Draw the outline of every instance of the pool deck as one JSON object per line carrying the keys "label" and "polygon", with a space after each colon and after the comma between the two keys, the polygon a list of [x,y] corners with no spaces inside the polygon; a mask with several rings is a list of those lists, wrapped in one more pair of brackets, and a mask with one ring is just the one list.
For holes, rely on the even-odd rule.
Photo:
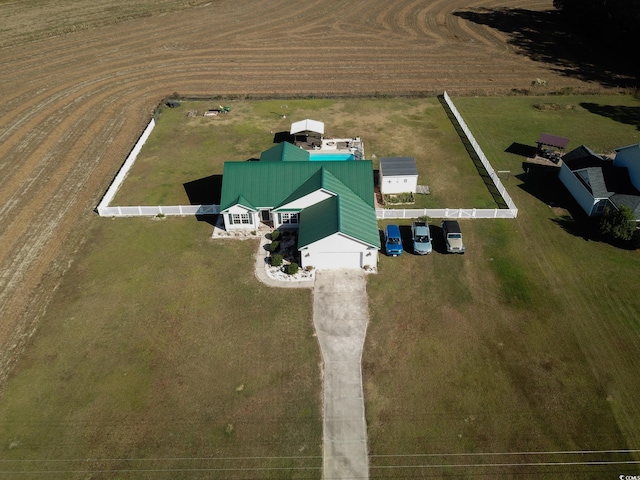
{"label": "pool deck", "polygon": [[362,158],[364,158],[364,147],[360,137],[346,138],[326,138],[308,137],[307,141],[295,141],[296,146],[308,151],[319,154],[325,153],[328,154],[353,154],[357,159],[358,155],[355,152],[362,152]]}

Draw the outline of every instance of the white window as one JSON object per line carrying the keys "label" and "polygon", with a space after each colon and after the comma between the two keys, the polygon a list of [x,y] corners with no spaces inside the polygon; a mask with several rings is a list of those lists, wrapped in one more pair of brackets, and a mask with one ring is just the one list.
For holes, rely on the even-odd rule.
{"label": "white window", "polygon": [[280,216],[280,223],[283,224],[298,224],[298,213],[281,213]]}
{"label": "white window", "polygon": [[241,225],[243,224],[248,225],[252,223],[250,214],[245,213],[243,214],[231,214],[230,216],[231,224],[234,225]]}

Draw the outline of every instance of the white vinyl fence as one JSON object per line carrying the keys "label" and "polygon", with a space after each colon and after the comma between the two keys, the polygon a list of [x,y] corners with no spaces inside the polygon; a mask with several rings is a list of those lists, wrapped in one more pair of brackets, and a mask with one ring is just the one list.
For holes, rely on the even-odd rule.
{"label": "white vinyl fence", "polygon": [[518,209],[500,180],[497,174],[491,165],[468,127],[449,96],[445,90],[443,96],[445,101],[449,107],[467,138],[489,175],[498,191],[507,205],[508,209],[497,209],[500,211],[508,211],[510,216],[503,216],[499,214],[495,217],[477,217],[480,218],[516,218],[518,213]]}
{"label": "white vinyl fence", "polygon": [[139,153],[155,126],[155,120],[152,118],[126,159],[98,206],[97,211],[100,216],[123,217],[138,216],[179,215],[206,215],[219,213],[219,205],[187,205],[165,206],[109,206],[126,177],[129,171],[135,162]]}
{"label": "white vinyl fence", "polygon": [[162,215],[166,216],[175,215],[173,216],[188,215],[206,215],[219,213],[219,205],[179,205],[175,206],[125,206],[99,207],[98,212],[100,216],[126,217],[133,216],[158,216]]}
{"label": "white vinyl fence", "polygon": [[[392,219],[415,218],[426,216],[434,218],[517,218],[518,210],[505,188],[452,101],[445,90],[443,97],[445,101],[456,119],[508,207],[504,209],[465,209],[461,208],[429,209],[376,209],[376,215],[378,219]],[[219,213],[219,205],[188,205],[166,206],[108,206],[111,202],[137,157],[141,149],[155,126],[155,122],[152,118],[135,145],[98,206],[97,211],[100,216],[110,216],[123,217],[132,216],[183,215],[206,215]]]}
{"label": "white vinyl fence", "polygon": [[402,219],[406,218],[411,219],[426,216],[433,218],[441,218],[462,219],[469,218],[473,219],[478,218],[515,218],[514,212],[510,209],[500,209],[496,208],[492,209],[451,209],[447,208],[445,209],[376,209],[376,217],[379,219]]}

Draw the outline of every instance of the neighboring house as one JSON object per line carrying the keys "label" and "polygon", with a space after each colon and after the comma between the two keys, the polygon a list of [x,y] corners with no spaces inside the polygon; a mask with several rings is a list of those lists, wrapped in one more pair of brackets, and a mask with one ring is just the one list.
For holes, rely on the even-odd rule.
{"label": "neighboring house", "polygon": [[614,166],[625,167],[628,169],[630,180],[636,189],[640,190],[640,143],[635,144],[615,149],[616,155],[614,161]]}
{"label": "neighboring house", "polygon": [[418,174],[417,166],[413,157],[396,157],[392,158],[380,158],[380,168],[379,172],[380,176],[379,184],[381,193],[383,194],[416,193],[417,188]]}
{"label": "neighboring house", "polygon": [[583,145],[575,149],[563,156],[559,176],[560,180],[577,202],[589,216],[601,215],[607,206],[618,209],[623,205],[629,207],[635,214],[637,221],[640,221],[640,148],[639,144],[617,149],[615,159],[610,158],[596,154],[587,147]]}
{"label": "neighboring house", "polygon": [[376,267],[380,242],[375,211],[372,162],[367,160],[349,161],[309,161],[309,154],[294,146],[284,142],[264,152],[259,162],[224,162],[220,210],[227,230],[257,230],[260,223],[268,224],[277,229],[297,229],[301,267],[312,266],[316,268],[353,268]]}

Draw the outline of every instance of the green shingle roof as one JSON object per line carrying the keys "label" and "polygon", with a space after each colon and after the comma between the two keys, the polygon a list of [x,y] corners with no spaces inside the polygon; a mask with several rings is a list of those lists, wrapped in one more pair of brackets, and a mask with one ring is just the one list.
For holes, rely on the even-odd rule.
{"label": "green shingle roof", "polygon": [[273,208],[281,204],[295,193],[298,199],[315,186],[322,185],[323,180],[327,185],[336,181],[326,176],[327,172],[368,205],[375,209],[373,185],[373,171],[372,162],[367,160],[341,162],[327,161],[295,162],[225,162],[224,167],[220,208],[224,211],[237,203],[241,195],[249,205],[258,208]]}
{"label": "green shingle roof", "polygon": [[306,161],[310,161],[310,153],[287,142],[282,142],[263,152],[260,157],[260,161],[265,162],[275,162]]}

